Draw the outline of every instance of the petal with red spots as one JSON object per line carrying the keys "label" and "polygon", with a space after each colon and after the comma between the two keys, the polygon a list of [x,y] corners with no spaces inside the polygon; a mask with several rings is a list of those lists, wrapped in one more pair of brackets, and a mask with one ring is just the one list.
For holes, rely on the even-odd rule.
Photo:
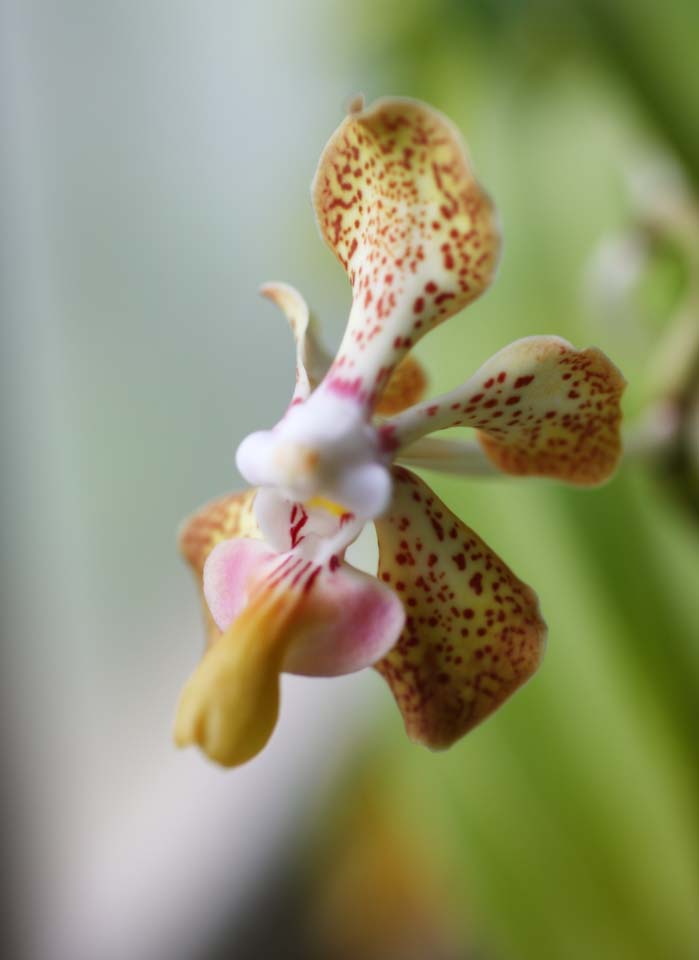
{"label": "petal with red spots", "polygon": [[372,407],[385,386],[395,365],[425,333],[466,306],[488,287],[495,269],[500,243],[493,206],[475,179],[458,131],[444,116],[426,105],[409,99],[384,99],[344,120],[323,151],[313,183],[313,203],[322,235],[347,272],[353,289],[353,303],[348,326],[337,357],[325,382],[326,387]]}
{"label": "petal with red spots", "polygon": [[396,591],[405,605],[406,623],[397,645],[375,666],[392,689],[411,738],[435,749],[448,747],[496,709],[536,671],[543,653],[546,631],[534,592],[514,575],[501,559],[442,503],[422,480],[405,469],[394,469],[395,496],[389,513],[376,523],[379,545],[379,577]]}
{"label": "petal with red spots", "polygon": [[500,469],[511,474],[550,477],[581,485],[595,485],[609,479],[621,456],[620,424],[622,416],[620,402],[626,383],[616,366],[596,347],[577,351],[569,342],[554,336],[533,336],[516,341],[495,354],[461,387],[403,412],[381,428],[383,444],[389,449],[405,448],[423,435],[452,426],[474,426],[487,457]]}
{"label": "petal with red spots", "polygon": [[[221,497],[205,505],[183,523],[178,536],[178,545],[181,553],[194,572],[198,587],[201,592],[203,571],[206,559],[217,544],[223,541],[241,537],[259,539],[261,535],[253,511],[253,504],[256,493],[255,488],[246,491]],[[221,635],[213,619],[202,593],[202,602],[208,646]]]}
{"label": "petal with red spots", "polygon": [[288,321],[296,344],[296,382],[292,402],[298,402],[306,399],[321,380],[331,364],[331,359],[320,342],[316,321],[301,294],[290,285],[280,282],[264,284],[260,290],[261,294],[274,303],[281,309]]}

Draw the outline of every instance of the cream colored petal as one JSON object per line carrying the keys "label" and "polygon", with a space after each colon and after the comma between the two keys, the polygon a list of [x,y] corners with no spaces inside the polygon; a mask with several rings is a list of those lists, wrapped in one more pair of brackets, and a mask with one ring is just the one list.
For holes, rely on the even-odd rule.
{"label": "cream colored petal", "polygon": [[445,506],[422,480],[405,469],[394,469],[395,493],[390,512],[376,523],[379,545],[379,576],[403,601],[407,621],[397,645],[376,666],[391,688],[403,716],[409,737],[435,749],[448,747],[495,710],[535,672],[543,654],[546,632],[534,592],[519,580],[491,548]]}
{"label": "cream colored petal", "polygon": [[319,334],[317,321],[311,313],[305,300],[297,290],[288,284],[277,282],[263,285],[260,290],[261,294],[274,303],[281,309],[288,321],[296,344],[296,383],[292,402],[306,399],[322,379],[331,365],[332,359],[322,345]]}
{"label": "cream colored petal", "polygon": [[478,297],[491,282],[498,256],[499,236],[493,206],[475,179],[460,134],[446,117],[425,104],[409,99],[384,99],[344,120],[323,151],[312,188],[314,207],[322,236],[348,273],[353,293],[352,311],[339,353],[323,385],[372,408],[389,380],[392,369],[424,334]]}
{"label": "cream colored petal", "polygon": [[580,485],[596,485],[610,478],[621,456],[621,399],[626,383],[616,366],[597,348],[578,350],[566,341],[556,336],[535,336],[516,341],[494,355],[462,386],[401,413],[381,427],[382,441],[387,450],[402,450],[427,434],[452,426],[468,426],[478,429],[478,437],[488,458],[501,470],[510,474],[544,476]]}

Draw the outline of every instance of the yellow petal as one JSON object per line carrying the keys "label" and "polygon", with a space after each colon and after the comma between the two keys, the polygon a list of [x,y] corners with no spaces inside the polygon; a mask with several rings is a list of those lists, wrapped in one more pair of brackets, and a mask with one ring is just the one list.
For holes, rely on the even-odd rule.
{"label": "yellow petal", "polygon": [[392,369],[419,338],[472,301],[487,288],[493,276],[500,244],[494,211],[487,196],[475,180],[459,133],[444,116],[423,103],[405,99],[384,99],[366,109],[349,115],[335,132],[323,151],[311,190],[320,232],[347,272],[353,289],[352,311],[339,353],[326,381],[328,387],[372,407],[388,381]]}
{"label": "yellow petal", "polygon": [[376,523],[380,551],[379,577],[396,591],[406,607],[406,625],[397,644],[376,666],[391,687],[411,738],[434,749],[448,747],[496,709],[536,671],[543,653],[546,631],[535,595],[471,529],[459,520],[417,476],[401,468],[394,469],[395,496],[389,513]]}
{"label": "yellow petal", "polygon": [[259,594],[248,605],[214,645],[209,648],[182,693],[175,724],[175,741],[179,748],[197,744],[210,759],[227,768],[243,764],[262,750],[274,730],[279,712],[279,676],[289,636],[288,627],[289,619],[298,600],[297,596],[267,590]]}
{"label": "yellow petal", "polygon": [[422,366],[416,358],[408,353],[394,369],[386,387],[381,395],[375,408],[375,413],[382,416],[393,416],[419,402],[423,397],[427,387],[427,377]]}

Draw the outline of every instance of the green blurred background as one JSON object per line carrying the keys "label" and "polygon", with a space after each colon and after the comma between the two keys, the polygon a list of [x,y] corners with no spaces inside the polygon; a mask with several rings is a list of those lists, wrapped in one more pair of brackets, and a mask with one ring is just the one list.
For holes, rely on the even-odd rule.
{"label": "green blurred background", "polygon": [[433,755],[407,741],[389,693],[375,673],[325,682],[288,678],[280,726],[267,752],[243,770],[225,774],[171,748],[169,729],[179,687],[202,644],[196,594],[174,550],[176,524],[199,503],[238,484],[232,454],[241,435],[278,419],[293,380],[292,346],[282,322],[255,293],[260,282],[279,278],[297,285],[320,315],[330,344],[337,343],[350,304],[346,280],[315,232],[307,188],[320,152],[350,94],[419,96],[448,114],[464,132],[477,173],[500,209],[506,246],[497,281],[486,297],[418,346],[436,392],[458,384],[494,351],[521,335],[553,333],[608,352],[629,380],[624,410],[632,433],[657,402],[686,386],[657,372],[679,321],[698,326],[699,89],[695,72],[699,8],[694,0],[532,0],[208,3],[9,0],[0,7],[0,172],[2,284],[3,774],[8,955],[35,960],[290,957],[683,960],[699,955],[698,801],[699,539],[696,487],[658,452],[631,459],[607,487],[585,493],[542,481],[430,479],[438,493],[539,593],[550,643],[541,672],[507,706],[448,753]]}

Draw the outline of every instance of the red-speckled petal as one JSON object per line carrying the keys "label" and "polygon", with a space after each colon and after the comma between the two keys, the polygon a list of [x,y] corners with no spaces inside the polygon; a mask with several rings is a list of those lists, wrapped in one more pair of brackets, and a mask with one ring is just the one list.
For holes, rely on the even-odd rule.
{"label": "red-speckled petal", "polygon": [[385,99],[347,117],[324,148],[312,188],[316,216],[323,237],[347,271],[353,289],[353,303],[348,326],[338,354],[324,385],[371,408],[386,384],[394,366],[421,336],[478,297],[491,282],[498,256],[499,238],[493,206],[475,179],[458,131],[445,117],[425,104],[405,99]]}
{"label": "red-speckled petal", "polygon": [[535,594],[513,574],[503,561],[441,502],[423,481],[405,469],[394,469],[395,493],[390,512],[376,523],[380,551],[379,577],[402,598],[407,614],[405,627],[395,648],[375,666],[391,686],[411,738],[435,749],[448,747],[496,709],[536,671],[543,653],[546,631]]}
{"label": "red-speckled petal", "polygon": [[418,360],[411,355],[406,355],[394,369],[386,387],[380,396],[375,408],[375,413],[381,416],[393,416],[415,404],[419,403],[426,391],[428,383],[427,377],[422,366]]}
{"label": "red-speckled petal", "polygon": [[297,290],[288,284],[278,282],[263,285],[260,289],[260,293],[279,307],[287,318],[296,344],[296,382],[292,403],[305,400],[325,375],[333,360],[325,350],[320,340],[317,321],[311,313],[305,300]]}
{"label": "red-speckled petal", "polygon": [[626,383],[619,369],[597,348],[577,350],[565,340],[552,336],[535,336],[514,342],[489,359],[472,378],[459,388],[404,412],[382,427],[382,441],[388,449],[404,448],[425,434],[448,427],[462,425],[476,428],[485,453],[497,467],[507,473],[550,477],[580,485],[600,484],[611,476],[621,456],[620,422],[622,416],[620,402]]}
{"label": "red-speckled petal", "polygon": [[[194,572],[198,587],[201,591],[204,566],[207,558],[217,544],[223,541],[241,537],[259,539],[261,535],[253,511],[253,506],[256,490],[252,489],[246,491],[221,497],[205,505],[183,523],[178,536],[178,545],[181,553]],[[220,636],[220,632],[213,619],[202,593],[202,603],[205,621],[207,645],[211,644]]]}

